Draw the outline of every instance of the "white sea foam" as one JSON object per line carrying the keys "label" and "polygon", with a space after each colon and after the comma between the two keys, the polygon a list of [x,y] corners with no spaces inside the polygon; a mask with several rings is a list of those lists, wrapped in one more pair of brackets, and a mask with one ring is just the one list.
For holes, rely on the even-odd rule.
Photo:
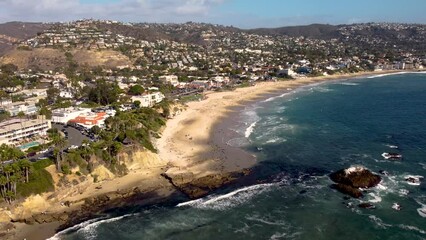
{"label": "white sea foam", "polygon": [[75,225],[60,232],[59,232],[52,237],[47,240],[61,240],[60,236],[71,232],[83,233],[85,237],[85,239],[92,239],[96,237],[96,230],[98,226],[105,223],[109,223],[117,221],[130,216],[134,216],[137,214],[127,214],[122,216],[111,218],[98,218],[86,221],[79,224]]}
{"label": "white sea foam", "polygon": [[101,224],[110,223],[118,221],[127,217],[133,216],[136,214],[129,214],[118,217],[112,218],[111,218],[98,221],[90,224],[78,230],[77,233],[82,233],[85,237],[87,239],[95,239],[97,236],[97,229]]}
{"label": "white sea foam", "polygon": [[278,108],[277,109],[277,113],[284,113],[286,111],[287,107],[286,106],[282,106]]}
{"label": "white sea foam", "polygon": [[409,190],[405,189],[399,189],[398,192],[399,196],[404,197],[402,196],[407,196],[409,194]]}
{"label": "white sea foam", "polygon": [[360,83],[346,82],[343,82],[339,83],[340,85],[353,86],[358,86],[359,84]]}
{"label": "white sea foam", "polygon": [[311,91],[315,91],[323,93],[325,93],[333,91],[332,89],[326,87],[320,86],[314,86],[316,87],[313,87],[312,86]]}
{"label": "white sea foam", "polygon": [[76,231],[100,220],[104,218],[97,218],[95,219],[89,220],[75,225],[69,228],[63,230],[55,234],[55,235],[48,239],[46,240],[59,240],[61,239],[60,236],[68,233]]}
{"label": "white sea foam", "polygon": [[286,239],[298,239],[298,236],[302,234],[302,232],[297,232],[289,234],[288,232],[282,233],[277,232],[273,234],[270,238],[271,240]]}
{"label": "white sea foam", "polygon": [[378,217],[374,215],[369,215],[369,219],[373,222],[379,227],[385,229],[389,227],[393,227],[392,226],[391,224],[387,224],[383,222],[383,220]]}
{"label": "white sea foam", "polygon": [[276,138],[272,138],[266,141],[266,143],[280,143],[285,142],[288,140],[278,137],[274,137]]}
{"label": "white sea foam", "polygon": [[245,133],[245,137],[248,138],[249,138],[251,134],[252,134],[257,123],[257,121],[253,122],[246,130]]}
{"label": "white sea foam", "polygon": [[369,193],[369,197],[370,196],[373,198],[368,200],[368,201],[372,203],[378,203],[382,201],[382,198],[377,194],[373,193]]}
{"label": "white sea foam", "polygon": [[228,145],[232,147],[236,147],[238,148],[248,146],[250,143],[248,139],[244,137],[240,137],[242,138],[237,138],[231,139],[226,142],[227,144]]}
{"label": "white sea foam", "polygon": [[369,79],[384,77],[388,76],[397,75],[398,75],[410,73],[412,72],[395,72],[397,73],[392,73],[382,74],[366,77]]}
{"label": "white sea foam", "polygon": [[424,177],[420,175],[407,175],[403,178],[406,180],[409,178],[414,179],[416,180],[414,182],[406,181],[406,183],[410,185],[417,186],[421,185],[421,179],[425,178]]}
{"label": "white sea foam", "polygon": [[263,192],[268,190],[279,183],[269,183],[267,184],[262,184],[254,185],[235,190],[229,193],[221,195],[213,195],[203,198],[191,201],[178,204],[177,207],[184,207],[182,206],[204,209],[222,210],[230,208],[238,205],[247,201],[253,197]]}
{"label": "white sea foam", "polygon": [[426,207],[421,207],[423,208],[418,208],[417,211],[420,216],[426,218]]}
{"label": "white sea foam", "polygon": [[177,204],[176,207],[192,206],[198,204],[202,202],[204,200],[201,198],[199,199],[193,200]]}
{"label": "white sea foam", "polygon": [[247,216],[246,219],[252,221],[258,222],[266,225],[279,226],[289,226],[289,224],[282,220],[273,220],[262,218],[261,216],[255,215],[253,216]]}
{"label": "white sea foam", "polygon": [[381,190],[383,191],[388,189],[388,187],[382,184],[382,182],[376,186],[376,189]]}
{"label": "white sea foam", "polygon": [[287,93],[284,93],[280,95],[272,97],[269,98],[263,101],[264,102],[270,102],[280,98],[282,98],[290,94],[290,92],[285,92]]}
{"label": "white sea foam", "polygon": [[400,227],[402,229],[413,231],[415,231],[422,234],[426,234],[426,231],[421,229],[417,227],[408,225],[401,224],[397,226]]}
{"label": "white sea foam", "polygon": [[96,231],[97,227],[101,225],[101,224],[115,222],[130,216],[134,216],[137,214],[127,214],[122,216],[111,218],[106,219],[102,218],[99,218],[91,220],[81,223],[57,233],[54,237],[47,239],[50,240],[60,239],[60,236],[67,233],[75,231],[78,233],[83,233],[85,237],[85,239],[94,239],[96,236]]}

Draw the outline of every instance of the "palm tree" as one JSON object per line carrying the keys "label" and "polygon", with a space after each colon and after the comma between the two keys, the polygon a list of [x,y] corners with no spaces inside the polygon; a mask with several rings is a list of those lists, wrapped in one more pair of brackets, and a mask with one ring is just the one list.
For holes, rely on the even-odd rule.
{"label": "palm tree", "polygon": [[7,183],[6,185],[9,185],[8,188],[10,188],[10,184],[9,186],[10,182],[10,177],[13,172],[13,169],[11,165],[9,164],[8,164],[3,167],[3,171],[6,177]]}
{"label": "palm tree", "polygon": [[15,174],[10,177],[10,181],[11,189],[10,189],[14,194],[13,196],[17,197],[16,196],[17,189],[16,185],[17,187],[17,183],[19,180],[19,175]]}
{"label": "palm tree", "polygon": [[61,167],[61,160],[63,156],[63,151],[67,143],[66,139],[61,136],[58,131],[51,131],[49,134],[49,136],[52,140],[52,142],[55,147],[53,151],[53,153],[55,160],[56,168],[58,172],[61,172],[62,168]]}
{"label": "palm tree", "polygon": [[95,152],[93,147],[87,139],[84,139],[82,143],[83,149],[81,153],[82,157],[87,161],[89,161],[91,156],[95,153],[93,152]]}
{"label": "palm tree", "polygon": [[54,156],[55,156],[56,162],[57,171],[60,172],[61,172],[61,162],[63,158],[63,153],[64,149],[67,144],[67,141],[63,138],[62,137],[58,139],[55,142]]}
{"label": "palm tree", "polygon": [[13,199],[14,199],[14,192],[10,190],[7,190],[5,196],[6,194],[6,202],[10,204],[11,204]]}
{"label": "palm tree", "polygon": [[29,159],[24,159],[19,162],[20,168],[24,170],[25,182],[28,183],[29,181],[29,173],[31,165],[31,163],[27,160]]}
{"label": "palm tree", "polygon": [[6,186],[8,182],[5,176],[4,175],[0,175],[0,191],[1,195],[5,200],[6,202],[6,198],[7,186]]}
{"label": "palm tree", "polygon": [[53,150],[53,154],[55,161],[56,169],[59,173],[61,171],[60,156],[60,152],[59,148],[55,147]]}

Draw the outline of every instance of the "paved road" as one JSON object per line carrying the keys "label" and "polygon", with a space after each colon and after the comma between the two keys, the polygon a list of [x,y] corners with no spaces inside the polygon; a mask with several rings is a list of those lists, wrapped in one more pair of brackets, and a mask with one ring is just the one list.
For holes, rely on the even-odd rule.
{"label": "paved road", "polygon": [[84,139],[89,140],[89,138],[83,134],[78,130],[75,128],[70,126],[66,126],[59,124],[52,124],[52,127],[56,128],[61,131],[65,133],[66,135],[67,140],[68,144],[67,144],[66,148],[70,147],[71,145],[80,146],[81,146]]}

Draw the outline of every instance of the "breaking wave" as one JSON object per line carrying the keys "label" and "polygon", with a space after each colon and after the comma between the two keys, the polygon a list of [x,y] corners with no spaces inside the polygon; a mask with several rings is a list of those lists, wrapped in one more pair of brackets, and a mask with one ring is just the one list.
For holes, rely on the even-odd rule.
{"label": "breaking wave", "polygon": [[74,232],[80,233],[84,234],[86,240],[87,239],[93,239],[97,237],[96,231],[97,227],[102,224],[114,222],[131,216],[135,216],[135,214],[127,214],[122,216],[111,218],[98,218],[86,221],[61,231],[56,234],[52,237],[47,240],[60,240],[62,235]]}
{"label": "breaking wave", "polygon": [[253,197],[259,194],[269,190],[274,186],[278,185],[278,183],[268,183],[266,184],[262,184],[254,185],[235,190],[229,193],[221,195],[213,195],[203,198],[182,203],[175,206],[178,207],[192,207],[202,209],[225,210],[229,208],[233,207],[248,201]]}
{"label": "breaking wave", "polygon": [[395,72],[397,73],[392,73],[382,74],[366,77],[369,79],[379,78],[389,76],[396,75],[407,74],[411,72]]}
{"label": "breaking wave", "polygon": [[246,130],[245,133],[245,137],[248,138],[249,138],[252,133],[253,133],[254,129],[255,125],[256,127],[257,121],[253,122]]}

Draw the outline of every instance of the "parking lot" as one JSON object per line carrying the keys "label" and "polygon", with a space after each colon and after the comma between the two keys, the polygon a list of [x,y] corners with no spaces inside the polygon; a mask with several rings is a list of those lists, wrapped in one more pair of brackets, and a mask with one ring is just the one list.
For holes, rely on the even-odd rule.
{"label": "parking lot", "polygon": [[66,148],[68,148],[71,146],[81,146],[84,139],[89,140],[90,140],[88,137],[81,132],[83,130],[80,130],[72,126],[66,125],[56,124],[52,124],[52,128],[53,127],[63,132],[64,133],[67,140],[67,144]]}

